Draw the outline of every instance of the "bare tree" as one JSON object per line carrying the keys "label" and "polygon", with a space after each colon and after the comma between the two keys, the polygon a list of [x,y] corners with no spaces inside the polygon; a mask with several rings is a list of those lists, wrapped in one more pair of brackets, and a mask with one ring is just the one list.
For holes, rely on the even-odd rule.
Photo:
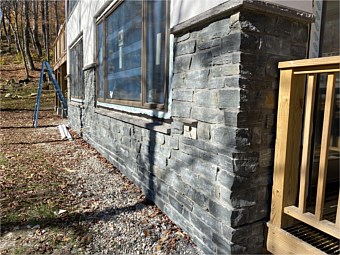
{"label": "bare tree", "polygon": [[9,49],[9,52],[11,52],[11,38],[10,31],[11,33],[9,26],[7,29],[6,26],[5,17],[3,13],[2,18],[2,19],[0,23],[2,24],[3,30],[5,34]]}
{"label": "bare tree", "polygon": [[12,0],[11,3],[12,10],[14,17],[14,26],[12,25],[10,17],[11,15],[8,13],[7,12],[8,16],[7,17],[12,30],[14,33],[16,44],[19,50],[19,52],[21,55],[22,61],[24,65],[27,79],[29,78],[29,72],[25,56],[24,51],[23,51],[19,35],[19,26],[18,22],[19,10],[19,1],[17,0]]}
{"label": "bare tree", "polygon": [[54,3],[55,20],[55,35],[57,36],[59,31],[60,25],[58,11],[58,0],[55,0]]}
{"label": "bare tree", "polygon": [[[14,36],[14,32],[12,30],[10,25],[11,21],[9,13],[11,12],[11,6],[10,2],[6,1],[1,1],[0,3],[0,7],[1,7],[3,12],[2,21],[3,27],[8,45],[9,49],[9,52],[11,52],[12,46],[12,32]],[[19,48],[17,46],[17,52],[19,52]],[[7,23],[7,28],[6,26]]]}
{"label": "bare tree", "polygon": [[46,24],[45,7],[45,0],[41,0],[40,2],[41,18],[42,22],[41,23],[41,27],[42,25],[41,29],[43,37],[44,48],[46,52],[46,48],[47,40],[45,30],[46,32]]}
{"label": "bare tree", "polygon": [[25,54],[27,58],[30,70],[34,70],[35,69],[33,60],[31,54],[29,46],[30,46],[29,39],[30,24],[29,19],[29,10],[28,1],[24,1],[23,8],[23,12],[25,16],[25,26],[23,36],[24,34],[23,38],[24,48]]}
{"label": "bare tree", "polygon": [[32,34],[32,38],[33,44],[37,52],[39,58],[40,57],[42,56],[42,49],[39,38],[38,33],[38,19],[39,15],[38,8],[38,4],[39,2],[35,0],[32,1],[32,6],[33,24],[33,30],[31,30]]}
{"label": "bare tree", "polygon": [[50,59],[49,49],[50,39],[50,35],[49,16],[49,2],[50,1],[46,0],[45,5],[45,15],[46,21],[45,25],[46,41],[46,53],[45,51],[46,57],[46,59],[49,63]]}

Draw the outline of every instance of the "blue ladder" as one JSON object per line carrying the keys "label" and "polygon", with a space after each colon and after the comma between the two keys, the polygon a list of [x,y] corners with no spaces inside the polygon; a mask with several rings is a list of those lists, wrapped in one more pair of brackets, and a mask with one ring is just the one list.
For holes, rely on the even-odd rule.
{"label": "blue ladder", "polygon": [[58,96],[58,97],[62,104],[63,110],[67,116],[67,108],[68,110],[67,102],[64,96],[63,95],[59,85],[48,62],[43,60],[40,76],[36,101],[35,106],[33,118],[33,127],[38,127],[38,119],[40,107],[41,96],[43,81],[44,72],[46,67],[49,77],[50,78]]}

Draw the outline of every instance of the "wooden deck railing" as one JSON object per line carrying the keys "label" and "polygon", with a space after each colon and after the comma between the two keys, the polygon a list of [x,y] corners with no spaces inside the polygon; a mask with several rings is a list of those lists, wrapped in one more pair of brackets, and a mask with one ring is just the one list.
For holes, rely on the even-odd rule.
{"label": "wooden deck railing", "polygon": [[54,70],[58,69],[66,60],[66,36],[66,24],[64,23],[61,27],[59,31],[58,35],[54,43]]}
{"label": "wooden deck railing", "polygon": [[[336,75],[339,71],[340,56],[283,62],[279,63],[280,75],[280,84],[275,155],[271,215],[269,227],[278,230],[291,225],[293,218],[339,239],[340,235],[340,202],[339,195],[336,211],[336,218],[335,223],[323,218],[327,172],[328,157],[330,149],[330,139],[336,80]],[[316,92],[317,84],[317,74],[327,74],[326,96],[325,100],[319,166],[315,207],[315,212],[306,211],[308,189],[311,172],[311,156],[313,145],[312,141]],[[270,230],[268,241],[273,240],[274,232]]]}

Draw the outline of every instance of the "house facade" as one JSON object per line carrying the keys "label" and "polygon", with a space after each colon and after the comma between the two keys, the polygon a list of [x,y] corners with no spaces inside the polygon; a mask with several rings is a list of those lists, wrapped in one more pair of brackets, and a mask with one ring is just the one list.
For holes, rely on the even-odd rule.
{"label": "house facade", "polygon": [[278,102],[279,74],[277,67],[279,62],[328,55],[339,55],[338,34],[330,38],[326,35],[339,25],[333,18],[339,15],[331,1],[285,1],[217,0],[196,2],[192,0],[150,1],[104,1],[81,0],[66,2],[67,21],[66,21],[68,116],[71,127],[127,177],[141,188],[146,195],[179,226],[188,233],[197,245],[207,254],[262,253],[266,246],[266,223],[269,219],[272,189]]}

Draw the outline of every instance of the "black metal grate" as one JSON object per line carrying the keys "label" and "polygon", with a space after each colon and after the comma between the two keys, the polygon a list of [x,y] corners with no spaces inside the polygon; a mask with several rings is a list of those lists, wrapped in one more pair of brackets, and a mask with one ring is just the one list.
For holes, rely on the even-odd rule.
{"label": "black metal grate", "polygon": [[326,253],[327,254],[340,254],[339,241],[339,239],[324,233],[306,224],[302,223],[299,223],[295,225],[284,229],[286,231],[298,238],[320,250]]}

